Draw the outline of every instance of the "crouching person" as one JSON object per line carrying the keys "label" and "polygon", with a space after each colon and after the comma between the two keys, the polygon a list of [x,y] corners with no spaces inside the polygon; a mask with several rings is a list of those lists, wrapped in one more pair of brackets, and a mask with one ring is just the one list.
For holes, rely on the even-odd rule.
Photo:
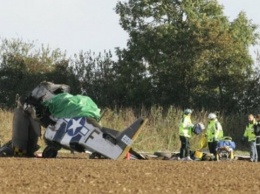
{"label": "crouching person", "polygon": [[0,156],[2,157],[6,156],[6,157],[10,156],[21,157],[34,157],[34,153],[39,149],[38,143],[38,139],[41,135],[41,128],[39,123],[33,119],[31,115],[33,110],[31,107],[29,107],[25,109],[23,107],[23,103],[20,102],[20,99],[17,99],[17,106],[14,110],[12,126],[12,137],[10,141],[9,141],[0,148]]}
{"label": "crouching person", "polygon": [[232,138],[228,136],[226,136],[221,139],[223,140],[218,141],[217,146],[216,153],[216,157],[217,161],[225,159],[227,160],[228,159],[234,159],[234,150],[236,147],[236,145],[234,141],[232,141]]}

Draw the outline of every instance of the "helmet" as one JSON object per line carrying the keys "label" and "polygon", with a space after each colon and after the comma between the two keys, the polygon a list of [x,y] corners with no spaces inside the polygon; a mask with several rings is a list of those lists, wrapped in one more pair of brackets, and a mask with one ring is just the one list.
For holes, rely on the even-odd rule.
{"label": "helmet", "polygon": [[192,110],[190,109],[185,109],[184,112],[185,115],[191,114],[192,112]]}
{"label": "helmet", "polygon": [[209,119],[216,119],[217,117],[215,113],[209,113],[208,118]]}

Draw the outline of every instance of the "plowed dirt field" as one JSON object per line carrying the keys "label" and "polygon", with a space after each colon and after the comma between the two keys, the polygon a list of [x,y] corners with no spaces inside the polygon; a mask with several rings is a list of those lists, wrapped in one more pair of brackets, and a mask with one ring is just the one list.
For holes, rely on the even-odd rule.
{"label": "plowed dirt field", "polygon": [[52,194],[55,193],[83,194],[94,193],[116,193],[120,194],[125,193],[132,193],[137,194],[145,193],[149,194],[158,193],[162,194],[167,193],[194,193],[198,194],[203,193],[260,193],[260,163],[253,163],[244,160],[224,161],[182,161],[160,160],[150,159],[152,160],[127,160],[117,161],[105,159],[88,159],[85,154],[59,154],[57,158],[53,159],[31,158],[0,158],[0,193],[6,194],[11,193],[21,194],[36,193]]}

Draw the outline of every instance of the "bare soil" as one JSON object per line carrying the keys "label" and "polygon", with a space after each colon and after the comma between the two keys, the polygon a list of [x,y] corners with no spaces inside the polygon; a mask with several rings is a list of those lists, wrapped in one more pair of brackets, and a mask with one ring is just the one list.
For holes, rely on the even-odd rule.
{"label": "bare soil", "polygon": [[244,160],[222,161],[187,161],[157,160],[153,159],[147,160],[125,160],[117,161],[105,159],[88,159],[87,154],[59,154],[57,158],[53,159],[31,158],[0,158],[0,191],[5,194],[12,193],[20,194],[37,193],[67,193],[71,194],[92,193],[121,193],[131,193],[138,194],[145,193],[149,194],[158,193],[162,194],[167,193],[194,193],[198,194],[203,193],[260,193],[260,163],[254,163]]}

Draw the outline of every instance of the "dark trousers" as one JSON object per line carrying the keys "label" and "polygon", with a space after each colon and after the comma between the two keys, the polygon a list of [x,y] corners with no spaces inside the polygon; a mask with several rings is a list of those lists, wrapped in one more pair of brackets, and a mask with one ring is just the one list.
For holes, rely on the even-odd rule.
{"label": "dark trousers", "polygon": [[[257,145],[256,147],[258,158],[258,162],[260,162],[260,145]],[[260,139],[258,138],[257,137],[256,144],[260,144]],[[259,135],[258,134],[258,136],[259,136]]]}
{"label": "dark trousers", "polygon": [[212,141],[214,142],[208,142],[208,146],[209,150],[210,153],[214,154],[215,157],[216,155],[217,141]]}
{"label": "dark trousers", "polygon": [[[258,158],[258,162],[260,162],[260,145],[256,145],[256,147]],[[259,124],[257,124],[257,128],[255,128],[255,134],[256,136],[260,136],[260,129]],[[256,144],[260,144],[260,138],[257,138],[256,140]]]}
{"label": "dark trousers", "polygon": [[180,154],[180,158],[184,158],[190,156],[190,147],[189,138],[183,136],[179,136],[180,138],[181,143]]}
{"label": "dark trousers", "polygon": [[257,150],[258,160],[259,163],[260,161],[260,146],[256,146]]}

